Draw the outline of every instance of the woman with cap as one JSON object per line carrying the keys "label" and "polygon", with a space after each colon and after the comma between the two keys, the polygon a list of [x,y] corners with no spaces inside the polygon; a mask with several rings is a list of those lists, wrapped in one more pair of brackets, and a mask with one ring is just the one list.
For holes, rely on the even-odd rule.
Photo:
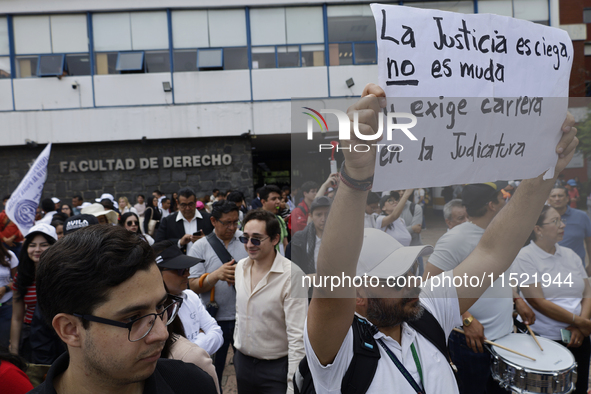
{"label": "woman with cap", "polygon": [[[175,296],[183,297],[183,302],[178,315],[183,325],[186,338],[193,343],[206,350],[209,355],[213,355],[223,344],[223,334],[221,329],[214,318],[209,314],[203,305],[199,296],[191,290],[187,289],[189,278],[189,268],[198,263],[202,263],[204,260],[184,255],[175,243],[160,252],[156,260],[157,264],[161,272],[167,292]],[[157,243],[154,249],[161,249],[163,243]]]}
{"label": "woman with cap", "polygon": [[13,287],[14,294],[10,338],[10,352],[14,354],[19,354],[30,362],[31,350],[29,340],[30,325],[32,320],[36,305],[36,288],[35,279],[36,267],[43,252],[57,241],[57,235],[54,227],[45,223],[41,223],[32,227],[26,237],[19,258],[20,262],[18,266],[17,273]]}
{"label": "woman with cap", "polygon": [[413,193],[413,189],[407,189],[401,197],[396,191],[381,197],[380,202],[380,208],[382,212],[376,219],[375,224],[375,228],[380,229],[393,237],[404,246],[409,246],[412,239],[411,235],[406,228],[406,225],[400,217],[404,208],[406,202]]}
{"label": "woman with cap", "polygon": [[151,247],[154,243],[154,239],[150,235],[141,233],[139,225],[140,225],[140,220],[136,213],[132,212],[129,212],[122,214],[119,220],[119,225],[123,227],[127,230],[138,235],[141,238],[147,241]]}
{"label": "woman with cap", "polygon": [[561,330],[570,331],[570,341],[564,343],[573,354],[578,365],[578,377],[575,393],[587,393],[591,343],[589,336],[591,329],[591,290],[581,258],[571,249],[557,244],[563,239],[565,224],[557,211],[549,206],[544,206],[530,237],[531,242],[520,251],[511,267],[512,275],[517,274],[525,300],[536,312],[536,321],[530,327],[536,334],[560,343],[562,339]]}

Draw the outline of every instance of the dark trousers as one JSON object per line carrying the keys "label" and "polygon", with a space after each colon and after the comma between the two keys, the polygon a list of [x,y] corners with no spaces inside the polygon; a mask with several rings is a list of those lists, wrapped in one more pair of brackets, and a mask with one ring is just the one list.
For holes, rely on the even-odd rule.
{"label": "dark trousers", "polygon": [[273,360],[263,360],[244,355],[237,349],[234,356],[234,364],[236,375],[238,394],[285,394],[287,388],[288,356]]}
{"label": "dark trousers", "polygon": [[501,388],[491,375],[491,354],[487,349],[482,353],[474,353],[468,346],[464,335],[453,330],[449,338],[449,348],[452,361],[458,367],[458,382],[460,394],[483,394],[481,393],[493,394],[510,393]]}
{"label": "dark trousers", "polygon": [[229,321],[219,321],[217,322],[221,329],[223,333],[223,337],[224,341],[223,344],[215,354],[214,363],[215,368],[219,383],[220,390],[223,384],[221,383],[226,361],[228,351],[231,344],[233,347],[233,339],[235,324],[235,320],[231,320]]}
{"label": "dark trousers", "polygon": [[12,312],[12,299],[0,306],[0,346],[8,347],[9,343],[11,326]]}
{"label": "dark trousers", "polygon": [[[569,349],[573,355],[577,364],[577,381],[575,391],[573,391],[573,394],[587,394],[588,385],[590,361],[591,351],[591,341],[589,337],[585,337],[581,346],[577,348],[570,347]],[[567,346],[561,341],[555,341],[563,346]]]}

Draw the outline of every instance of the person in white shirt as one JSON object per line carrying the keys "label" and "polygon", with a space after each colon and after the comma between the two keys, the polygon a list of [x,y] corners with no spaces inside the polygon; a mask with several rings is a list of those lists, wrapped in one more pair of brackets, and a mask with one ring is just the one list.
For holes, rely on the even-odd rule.
{"label": "person in white shirt", "polygon": [[46,198],[41,201],[41,208],[44,214],[44,215],[41,219],[36,221],[36,224],[44,223],[45,224],[51,224],[53,217],[57,212],[55,208],[55,204],[51,198]]}
{"label": "person in white shirt", "polygon": [[308,303],[307,290],[297,294],[292,292],[292,282],[298,284],[304,274],[299,267],[277,252],[275,248],[280,239],[280,229],[278,220],[273,213],[262,210],[252,210],[244,218],[244,234],[239,239],[245,246],[248,257],[240,261],[235,270],[236,302],[236,325],[234,333],[234,343],[236,350],[234,358],[238,391],[242,394],[260,394],[293,393],[292,380],[298,365],[304,355],[303,332]]}
{"label": "person in white shirt", "polygon": [[[459,393],[450,365],[442,354],[438,356],[420,334],[408,326],[405,322],[418,318],[423,308],[435,316],[447,337],[455,325],[460,324],[460,314],[466,311],[485,291],[488,285],[481,282],[480,287],[471,287],[470,283],[456,288],[449,283],[437,286],[433,277],[425,287],[430,290],[421,296],[421,289],[412,284],[399,288],[338,286],[316,287],[309,308],[305,337],[306,353],[317,393],[339,393],[347,357],[352,357],[352,341],[351,327],[355,312],[364,315],[378,329],[373,338],[383,339],[392,354],[411,376],[407,381],[381,345],[377,369],[367,394],[391,392],[415,394],[411,379],[429,394]],[[416,258],[425,246],[400,248],[377,239],[384,234],[363,228],[363,214],[368,190],[372,188],[377,148],[363,153],[345,148],[366,142],[353,134],[350,139],[341,141],[345,158],[340,184],[327,221],[319,254],[317,278],[351,277],[365,273],[379,278],[398,278],[411,272]],[[523,181],[513,198],[487,229],[475,250],[453,270],[454,277],[481,277],[486,272],[496,277],[508,269],[535,223],[555,179],[544,180],[541,176]],[[349,118],[353,120],[353,111],[358,115],[359,130],[368,135],[374,135],[378,127],[378,118],[386,104],[384,91],[376,85],[369,84],[364,90],[362,96],[367,96],[349,108]],[[569,115],[562,127],[563,135],[556,149],[559,154],[554,174],[559,174],[572,158],[578,141],[575,137],[574,118]],[[424,365],[422,379],[418,365]],[[418,347],[418,351],[411,352],[412,347]],[[441,279],[449,273],[436,277]]]}
{"label": "person in white shirt", "polygon": [[380,211],[379,202],[380,202],[380,198],[378,194],[371,192],[367,196],[365,211],[364,228],[376,228],[376,219]]}
{"label": "person in white shirt", "polygon": [[408,189],[398,200],[391,194],[383,196],[380,200],[380,208],[383,213],[376,218],[375,228],[380,229],[390,235],[404,246],[409,246],[411,242],[412,238],[403,219],[400,217],[404,209],[406,202],[413,192],[413,189]]}
{"label": "person in white shirt", "polygon": [[538,312],[536,322],[530,326],[535,333],[543,337],[560,342],[562,329],[571,331],[571,339],[566,345],[573,354],[577,363],[577,381],[574,393],[587,393],[591,347],[589,336],[591,329],[591,290],[581,258],[572,249],[561,246],[557,243],[563,239],[565,224],[557,210],[545,205],[530,236],[531,242],[520,251],[511,268],[512,273],[517,274],[521,290],[527,302]]}
{"label": "person in white shirt", "polygon": [[[223,343],[223,336],[222,331],[213,317],[211,317],[202,304],[199,296],[192,291],[187,289],[189,278],[189,268],[198,263],[203,263],[202,259],[186,256],[180,250],[173,244],[157,255],[156,262],[162,274],[167,293],[184,298],[179,312],[179,316],[183,325],[185,333],[185,337],[190,341],[198,345],[212,355],[220,348]],[[163,241],[169,243],[171,241]]]}

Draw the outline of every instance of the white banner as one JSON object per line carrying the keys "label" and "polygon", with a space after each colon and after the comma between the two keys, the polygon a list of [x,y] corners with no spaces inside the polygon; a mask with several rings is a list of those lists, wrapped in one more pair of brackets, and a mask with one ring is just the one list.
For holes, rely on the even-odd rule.
{"label": "white banner", "polygon": [[6,212],[9,218],[16,224],[23,235],[27,234],[30,228],[34,225],[34,221],[36,210],[40,200],[45,181],[47,177],[47,165],[49,160],[51,149],[51,144],[50,142],[37,158],[25,176],[11,196],[6,207]]}
{"label": "white banner", "polygon": [[386,125],[410,123],[416,118],[416,125],[408,129],[414,138],[394,128],[381,143],[403,145],[400,152],[385,151],[381,147],[377,159],[373,191],[442,186],[455,184],[531,178],[551,169],[547,176],[552,176],[557,157],[554,150],[560,136],[560,127],[566,115],[570,72],[573,58],[572,42],[565,31],[522,20],[488,14],[470,15],[408,7],[371,4],[376,23],[378,50],[378,81],[388,97],[388,116],[403,113],[395,120],[384,118],[384,136],[391,128]]}

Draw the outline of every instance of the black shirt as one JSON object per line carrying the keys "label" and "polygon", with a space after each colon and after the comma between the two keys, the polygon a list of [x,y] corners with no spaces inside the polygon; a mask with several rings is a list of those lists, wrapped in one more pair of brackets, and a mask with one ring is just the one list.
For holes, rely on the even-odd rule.
{"label": "black shirt", "polygon": [[[198,367],[193,364],[189,364],[178,360],[166,359],[162,358],[158,360],[156,368],[153,374],[146,379],[143,394],[193,394],[197,391],[201,394],[217,394],[216,388],[212,377]],[[55,390],[53,382],[55,377],[63,373],[67,368],[69,364],[69,355],[65,352],[54,362],[48,372],[45,382],[28,393],[57,394]]]}

